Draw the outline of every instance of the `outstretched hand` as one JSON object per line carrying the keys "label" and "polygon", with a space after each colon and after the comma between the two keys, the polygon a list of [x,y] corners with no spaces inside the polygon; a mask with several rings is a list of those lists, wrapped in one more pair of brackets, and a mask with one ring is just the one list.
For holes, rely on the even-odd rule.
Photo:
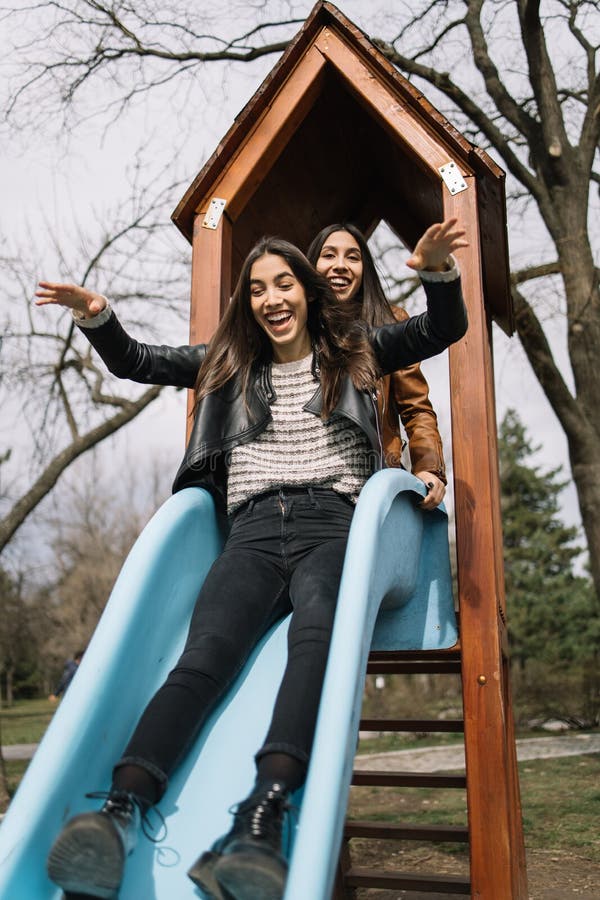
{"label": "outstretched hand", "polygon": [[39,288],[36,292],[36,305],[40,306],[50,304],[59,305],[73,310],[89,318],[98,314],[107,306],[106,297],[79,286],[71,284],[64,284],[40,281]]}
{"label": "outstretched hand", "polygon": [[446,266],[448,256],[457,250],[468,246],[468,241],[464,240],[465,229],[457,225],[458,220],[455,216],[442,222],[433,224],[426,230],[417,243],[411,256],[407,261],[408,267],[419,270],[443,271]]}

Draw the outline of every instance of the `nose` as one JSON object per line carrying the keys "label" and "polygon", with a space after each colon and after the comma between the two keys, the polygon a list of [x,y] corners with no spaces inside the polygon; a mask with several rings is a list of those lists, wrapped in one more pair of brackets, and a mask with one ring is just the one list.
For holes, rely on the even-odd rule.
{"label": "nose", "polygon": [[335,258],[333,269],[335,270],[346,271],[347,269],[347,264],[345,259],[342,255]]}
{"label": "nose", "polygon": [[267,288],[266,295],[266,306],[269,307],[277,306],[281,305],[281,299],[279,295],[279,292],[276,286],[271,286]]}

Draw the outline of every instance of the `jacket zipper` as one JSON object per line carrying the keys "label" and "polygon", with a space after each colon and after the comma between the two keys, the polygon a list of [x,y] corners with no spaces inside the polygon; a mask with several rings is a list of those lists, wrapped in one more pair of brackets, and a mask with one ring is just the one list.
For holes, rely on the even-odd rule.
{"label": "jacket zipper", "polygon": [[370,393],[371,399],[373,403],[379,448],[380,462],[380,468],[384,469],[383,448],[383,444],[380,426],[377,398],[377,393],[374,388]]}

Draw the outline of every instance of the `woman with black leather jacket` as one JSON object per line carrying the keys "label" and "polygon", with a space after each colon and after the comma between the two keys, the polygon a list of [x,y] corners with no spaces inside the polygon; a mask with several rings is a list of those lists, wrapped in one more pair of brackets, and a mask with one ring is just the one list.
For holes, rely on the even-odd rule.
{"label": "woman with black leather jacket", "polygon": [[[193,613],[186,646],[174,669],[147,707],[114,770],[111,789],[101,811],[77,816],[62,829],[48,857],[49,877],[67,892],[102,898],[117,897],[126,856],[134,847],[141,816],[163,796],[169,777],[194,740],[211,710],[231,685],[259,639],[279,619],[291,612],[287,662],[267,735],[256,756],[257,779],[248,797],[238,805],[231,830],[199,857],[188,874],[210,897],[243,900],[275,900],[283,895],[287,866],[281,852],[281,830],[289,794],[303,783],[309,759],[346,544],[355,501],[365,480],[382,462],[374,391],[378,376],[440,352],[466,332],[466,318],[458,277],[450,283],[426,285],[429,311],[400,323],[367,330],[344,304],[337,304],[327,283],[295,247],[279,239],[265,238],[248,254],[230,305],[208,347],[162,347],[139,343],[126,334],[103,296],[73,285],[40,282],[37,303],[70,307],[79,325],[114,374],[137,381],[195,388],[196,400],[194,427],[173,490],[196,484],[209,489],[231,528],[224,549],[207,575]],[[430,227],[414,249],[423,269],[445,268],[448,255],[467,243],[454,218]]]}

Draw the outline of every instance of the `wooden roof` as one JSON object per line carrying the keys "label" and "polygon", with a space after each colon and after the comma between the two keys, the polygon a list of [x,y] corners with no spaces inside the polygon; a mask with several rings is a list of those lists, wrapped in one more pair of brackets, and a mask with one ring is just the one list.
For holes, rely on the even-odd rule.
{"label": "wooden roof", "polygon": [[190,241],[196,215],[205,213],[212,197],[226,199],[225,213],[232,225],[232,283],[249,248],[264,234],[279,234],[305,250],[317,230],[334,221],[351,221],[368,233],[383,219],[407,246],[412,246],[426,226],[443,218],[443,191],[447,191],[438,168],[452,160],[458,167],[471,191],[476,189],[485,305],[508,334],[514,329],[509,280],[504,183],[504,173],[486,153],[470,143],[389,63],[368,37],[328,2],[318,2],[289,47],[240,114],[182,198],[171,218]]}

